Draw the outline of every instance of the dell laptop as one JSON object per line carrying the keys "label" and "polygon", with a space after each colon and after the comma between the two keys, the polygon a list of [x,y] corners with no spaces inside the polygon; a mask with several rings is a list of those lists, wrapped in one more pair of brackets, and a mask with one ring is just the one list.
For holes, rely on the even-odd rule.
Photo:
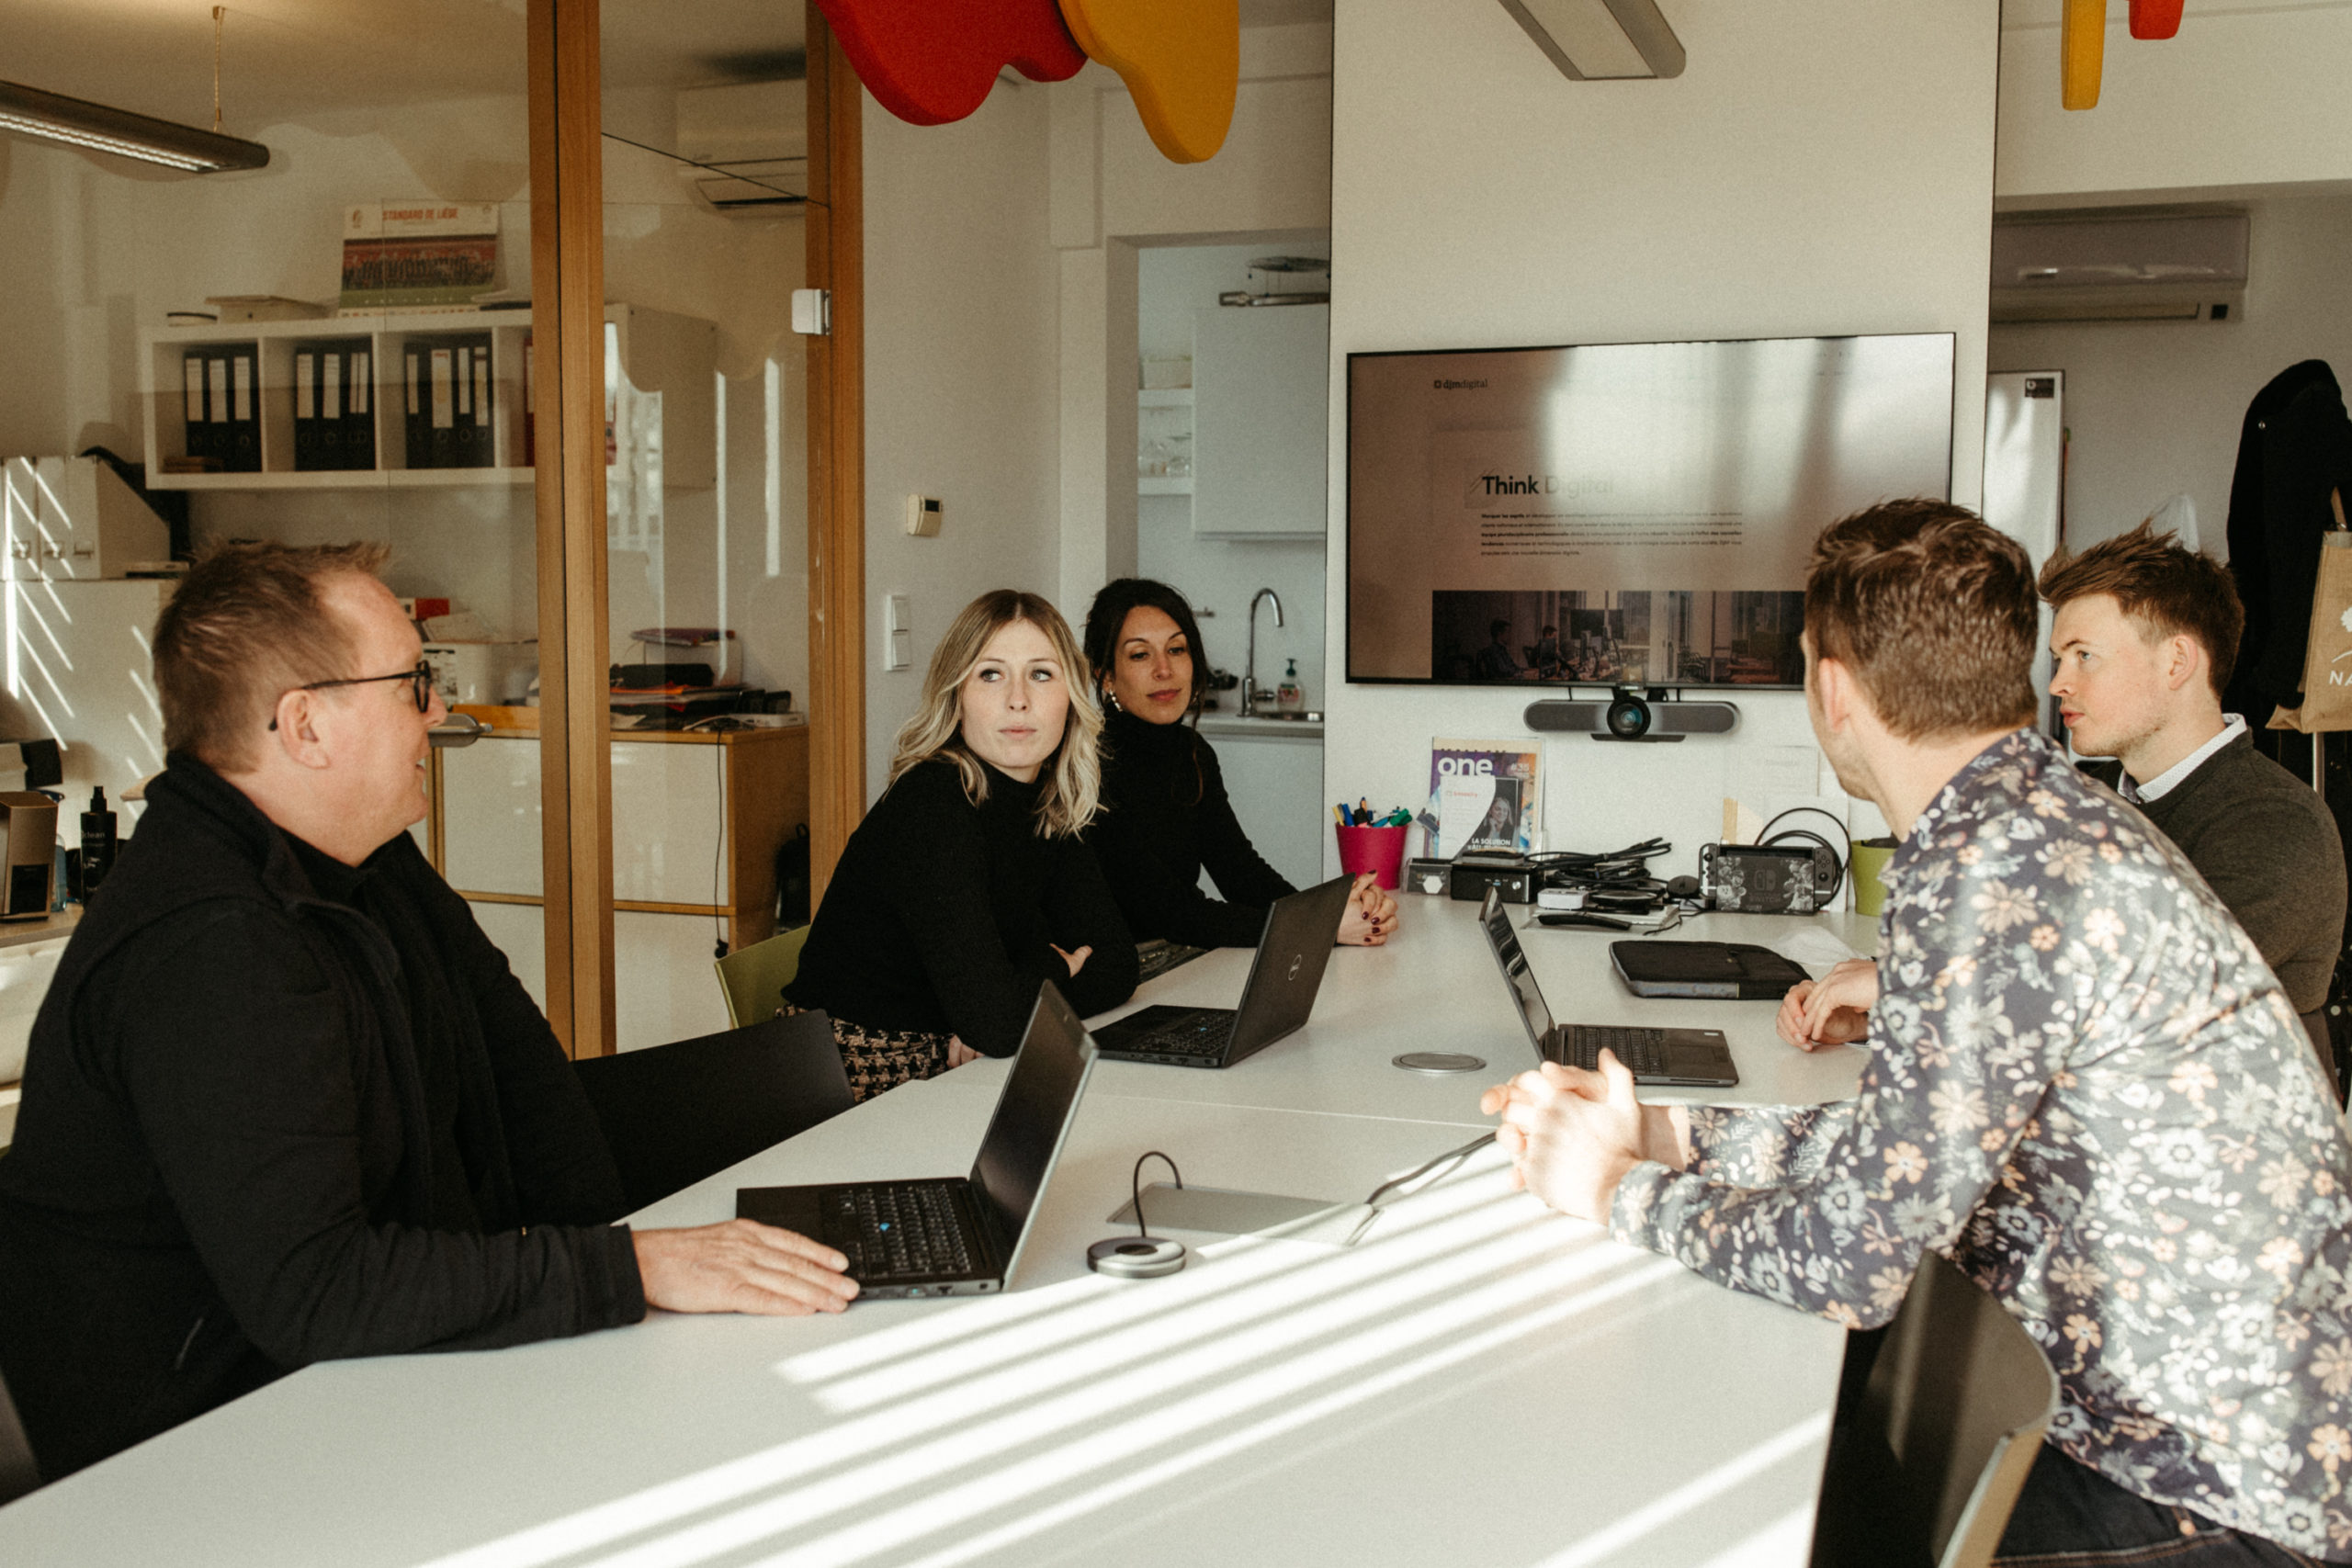
{"label": "dell laptop", "polygon": [[1154,1005],[1093,1030],[1100,1055],[1109,1059],[1208,1068],[1229,1066],[1292,1033],[1307,1021],[1349,901],[1353,879],[1344,875],[1277,900],[1271,909],[1238,1010]]}
{"label": "dell laptop", "polygon": [[1739,1077],[1724,1035],[1716,1030],[1557,1024],[1529,967],[1509,915],[1496,890],[1488,889],[1479,917],[1489,945],[1533,1045],[1545,1061],[1597,1071],[1599,1052],[1607,1047],[1641,1084],[1714,1088],[1736,1087]]}
{"label": "dell laptop", "polygon": [[737,1216],[795,1231],[842,1251],[863,1300],[993,1293],[1005,1288],[1031,1230],[1042,1193],[1063,1147],[1096,1055],[1083,1026],[1050,981],[1040,993],[968,1177],[739,1189]]}

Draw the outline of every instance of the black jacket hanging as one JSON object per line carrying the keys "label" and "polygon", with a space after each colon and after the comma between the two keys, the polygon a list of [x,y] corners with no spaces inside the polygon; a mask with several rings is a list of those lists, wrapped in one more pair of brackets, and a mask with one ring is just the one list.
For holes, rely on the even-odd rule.
{"label": "black jacket hanging", "polygon": [[2245,633],[2223,705],[2260,731],[2275,705],[2299,706],[2321,534],[2334,525],[2329,492],[2341,487],[2352,496],[2352,426],[2336,380],[2324,360],[2301,362],[2278,375],[2256,396],[2245,415],[2232,487],[2227,529],[2231,568],[2246,611]]}

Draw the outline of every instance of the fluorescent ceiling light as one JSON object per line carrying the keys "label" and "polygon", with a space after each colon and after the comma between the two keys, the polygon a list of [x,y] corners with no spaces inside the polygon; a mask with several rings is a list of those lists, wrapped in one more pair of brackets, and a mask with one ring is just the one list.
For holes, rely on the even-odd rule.
{"label": "fluorescent ceiling light", "polygon": [[34,137],[196,173],[254,169],[268,164],[270,151],[261,144],[7,82],[0,82],[0,131]]}
{"label": "fluorescent ceiling light", "polygon": [[1681,73],[1686,61],[1684,50],[1653,0],[1500,0],[1504,7],[1564,73],[1576,80],[1671,78]]}

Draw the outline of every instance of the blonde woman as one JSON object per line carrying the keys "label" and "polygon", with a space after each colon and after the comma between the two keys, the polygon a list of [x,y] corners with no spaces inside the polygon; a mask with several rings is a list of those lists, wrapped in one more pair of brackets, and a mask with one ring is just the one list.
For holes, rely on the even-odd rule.
{"label": "blonde woman", "polygon": [[976,1058],[1014,1053],[1042,981],[1052,978],[1081,1016],[1122,1004],[1138,982],[1135,942],[1080,833],[1098,809],[1102,718],[1091,699],[1082,654],[1062,615],[1037,595],[1000,589],[978,598],[956,617],[933,655],[916,710],[899,733],[889,787],[853,834],[832,875],[786,999],[791,1007],[828,1012],[858,1099]]}

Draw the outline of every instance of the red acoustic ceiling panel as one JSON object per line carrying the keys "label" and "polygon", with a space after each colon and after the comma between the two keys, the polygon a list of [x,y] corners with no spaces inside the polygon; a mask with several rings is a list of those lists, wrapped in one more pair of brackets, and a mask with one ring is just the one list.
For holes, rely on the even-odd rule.
{"label": "red acoustic ceiling panel", "polygon": [[2182,17],[2183,0],[2130,0],[2129,29],[2132,37],[2142,39],[2167,39],[2177,35]]}
{"label": "red acoustic ceiling panel", "polygon": [[825,17],[866,89],[892,114],[913,124],[931,125],[963,119],[980,106],[1002,68],[1009,64],[1034,81],[1061,81],[1076,74],[1087,61],[1062,19],[1056,0],[817,0]]}

